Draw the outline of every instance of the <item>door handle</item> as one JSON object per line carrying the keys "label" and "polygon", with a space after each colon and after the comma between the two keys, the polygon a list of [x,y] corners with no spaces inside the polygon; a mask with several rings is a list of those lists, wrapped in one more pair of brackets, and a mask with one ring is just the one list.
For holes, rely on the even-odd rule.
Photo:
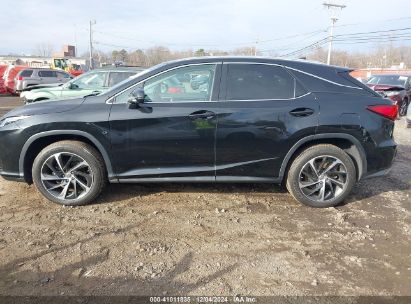
{"label": "door handle", "polygon": [[214,112],[205,110],[199,110],[201,111],[196,111],[190,114],[189,113],[189,118],[192,119],[206,119],[208,120],[213,118],[217,115]]}
{"label": "door handle", "polygon": [[296,117],[304,117],[312,115],[315,111],[313,109],[307,108],[298,108],[288,112],[292,115]]}

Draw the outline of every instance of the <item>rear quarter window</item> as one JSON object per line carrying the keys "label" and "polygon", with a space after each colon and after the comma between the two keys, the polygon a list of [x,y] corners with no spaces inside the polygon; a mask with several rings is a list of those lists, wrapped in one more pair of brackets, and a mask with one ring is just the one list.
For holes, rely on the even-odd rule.
{"label": "rear quarter window", "polygon": [[227,81],[227,100],[259,100],[282,99],[290,99],[296,97],[296,93],[301,94],[305,91],[300,84],[298,84],[294,77],[282,67],[278,66],[259,64],[228,64]]}
{"label": "rear quarter window", "polygon": [[24,70],[22,71],[21,71],[19,75],[22,77],[31,77],[33,73],[33,70]]}

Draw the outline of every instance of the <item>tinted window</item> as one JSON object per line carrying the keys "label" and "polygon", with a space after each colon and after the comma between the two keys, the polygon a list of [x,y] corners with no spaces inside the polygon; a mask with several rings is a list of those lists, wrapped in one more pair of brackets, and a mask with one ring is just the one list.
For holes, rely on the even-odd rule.
{"label": "tinted window", "polygon": [[135,74],[136,73],[130,72],[110,72],[109,76],[108,85],[110,87],[111,87],[120,82],[126,79]]}
{"label": "tinted window", "polygon": [[[140,87],[144,87],[147,102],[154,101],[168,101],[172,102],[185,101],[208,101],[211,99],[213,83],[216,69],[216,65],[208,64],[206,65],[198,65],[179,68],[156,76],[139,85]],[[136,86],[132,86],[123,92],[116,97],[116,103],[125,103],[133,90],[137,88]],[[194,80],[200,75],[204,77],[200,83]]]}
{"label": "tinted window", "polygon": [[33,70],[24,70],[20,72],[20,76],[23,77],[31,77],[31,76],[33,72]]}
{"label": "tinted window", "polygon": [[228,64],[227,87],[227,100],[241,100],[264,99],[286,99],[294,97],[295,80],[287,71],[280,67],[260,64]]}
{"label": "tinted window", "polygon": [[[170,101],[209,101],[211,98],[216,66],[211,64],[189,66],[176,69],[164,73],[147,80],[144,84],[144,90],[146,95],[147,101],[159,102]],[[199,81],[199,77],[202,79]]]}
{"label": "tinted window", "polygon": [[78,87],[80,89],[98,89],[103,88],[105,80],[105,75],[106,77],[107,72],[92,72],[90,73],[84,74],[79,77],[75,78],[71,83]]}
{"label": "tinted window", "polygon": [[55,71],[51,71],[45,70],[47,71],[39,71],[38,74],[40,77],[57,77],[57,76]]}

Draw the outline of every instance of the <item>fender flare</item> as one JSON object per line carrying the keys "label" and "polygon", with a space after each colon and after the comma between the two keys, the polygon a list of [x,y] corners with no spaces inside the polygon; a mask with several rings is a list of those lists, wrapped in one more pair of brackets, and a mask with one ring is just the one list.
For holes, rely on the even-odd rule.
{"label": "fender flare", "polygon": [[22,149],[20,154],[19,161],[19,170],[22,177],[24,174],[24,161],[28,150],[32,143],[41,138],[50,136],[63,135],[77,135],[86,138],[92,142],[96,146],[98,150],[101,154],[104,160],[109,179],[113,178],[114,176],[110,158],[106,150],[103,146],[95,137],[88,133],[83,131],[75,130],[54,130],[50,131],[46,131],[38,133],[32,136],[27,140]]}
{"label": "fender flare", "polygon": [[303,145],[309,142],[324,139],[345,139],[349,141],[354,145],[357,150],[359,155],[354,157],[358,165],[358,170],[357,175],[359,180],[366,174],[367,170],[367,163],[366,154],[359,140],[353,136],[349,134],[339,133],[323,133],[321,134],[317,134],[308,136],[301,139],[296,143],[292,147],[288,152],[285,157],[280,168],[279,179],[283,180],[285,172],[290,160],[294,154],[296,150],[300,148]]}

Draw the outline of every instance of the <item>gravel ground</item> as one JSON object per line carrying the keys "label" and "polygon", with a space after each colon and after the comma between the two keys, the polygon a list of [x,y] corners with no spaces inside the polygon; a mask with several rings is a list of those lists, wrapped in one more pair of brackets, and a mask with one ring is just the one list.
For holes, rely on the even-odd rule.
{"label": "gravel ground", "polygon": [[[47,201],[38,194],[33,186],[0,180],[0,295],[291,295],[411,295],[411,227],[410,223],[411,195],[411,129],[406,129],[404,121],[398,121],[395,134],[399,147],[398,156],[390,174],[384,177],[360,182],[344,205],[337,208],[313,209],[297,204],[284,189],[271,185],[170,185],[164,184],[142,185],[110,185],[97,204],[76,208],[62,207]],[[0,97],[0,111],[19,103],[15,97]]]}

